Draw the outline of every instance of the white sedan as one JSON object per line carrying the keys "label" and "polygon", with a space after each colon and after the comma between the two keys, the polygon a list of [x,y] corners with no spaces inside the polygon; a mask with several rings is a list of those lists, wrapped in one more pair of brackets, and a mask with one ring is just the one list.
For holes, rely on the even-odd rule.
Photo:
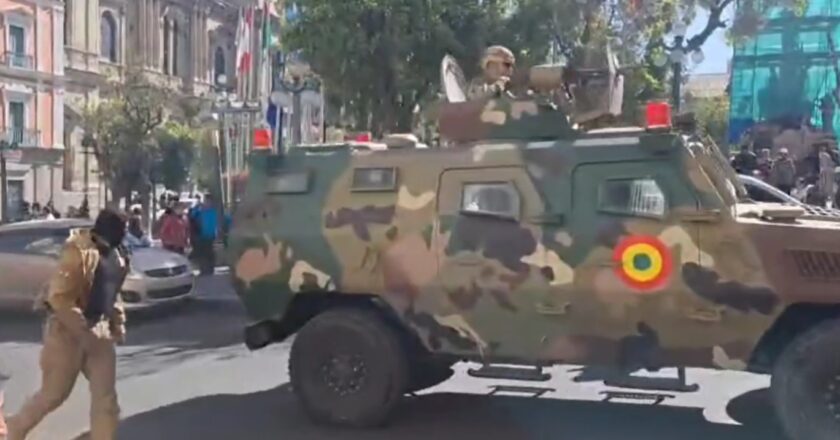
{"label": "white sedan", "polygon": [[[72,229],[93,227],[91,220],[69,219],[39,220],[0,226],[0,309],[22,310],[32,310],[36,298],[46,288],[49,277],[57,268],[57,258]],[[195,276],[190,263],[185,256],[156,247],[132,248],[131,271],[123,285],[121,296],[127,309],[144,308],[160,304],[186,300],[194,296]]]}

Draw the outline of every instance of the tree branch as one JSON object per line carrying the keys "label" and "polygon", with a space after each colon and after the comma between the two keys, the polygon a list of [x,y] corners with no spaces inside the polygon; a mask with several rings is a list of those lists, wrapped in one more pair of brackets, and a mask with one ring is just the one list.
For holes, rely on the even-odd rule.
{"label": "tree branch", "polygon": [[734,0],[722,0],[717,5],[710,8],[709,13],[709,18],[703,30],[699,33],[691,38],[687,41],[686,50],[687,52],[691,52],[700,48],[717,29],[726,27],[726,22],[721,17],[724,11]]}

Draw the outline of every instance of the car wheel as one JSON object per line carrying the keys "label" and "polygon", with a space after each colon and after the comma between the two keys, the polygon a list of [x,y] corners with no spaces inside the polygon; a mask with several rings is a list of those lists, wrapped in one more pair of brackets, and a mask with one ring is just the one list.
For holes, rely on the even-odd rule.
{"label": "car wheel", "polygon": [[397,334],[374,312],[356,309],[341,309],[323,313],[310,320],[299,332],[292,346],[290,358],[290,377],[295,393],[304,408],[312,419],[320,423],[356,427],[374,427],[384,423],[406,388],[407,376],[407,362]]}
{"label": "car wheel", "polygon": [[835,440],[840,438],[840,349],[840,321],[834,320],[818,325],[797,338],[785,349],[774,367],[771,384],[771,389],[775,406],[781,423],[792,440]]}

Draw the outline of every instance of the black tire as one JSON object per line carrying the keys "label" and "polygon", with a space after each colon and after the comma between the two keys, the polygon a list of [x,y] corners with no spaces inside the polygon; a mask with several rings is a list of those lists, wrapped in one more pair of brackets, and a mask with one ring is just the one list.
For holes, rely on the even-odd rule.
{"label": "black tire", "polygon": [[454,370],[450,367],[454,364],[450,361],[442,359],[435,359],[430,356],[427,358],[423,358],[416,361],[412,361],[410,368],[411,372],[409,382],[405,393],[413,393],[427,389],[435,386],[446,381],[454,375]]}
{"label": "black tire", "polygon": [[318,423],[362,428],[379,426],[385,423],[405,389],[408,375],[406,358],[397,334],[373,311],[347,308],[325,312],[310,320],[299,332],[292,346],[289,365],[292,386],[298,399],[310,417]]}
{"label": "black tire", "polygon": [[778,417],[791,440],[837,440],[840,436],[840,348],[840,321],[833,320],[818,325],[797,338],[785,349],[774,367],[771,383],[771,390]]}

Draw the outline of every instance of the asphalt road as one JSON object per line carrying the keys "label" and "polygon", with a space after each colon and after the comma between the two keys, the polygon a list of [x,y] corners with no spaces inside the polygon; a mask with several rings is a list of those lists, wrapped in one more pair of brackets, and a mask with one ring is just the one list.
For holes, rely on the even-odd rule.
{"label": "asphalt road", "polygon": [[[481,439],[694,440],[783,440],[767,400],[768,377],[745,374],[698,370],[689,371],[689,379],[702,385],[699,392],[674,397],[657,406],[648,401],[603,402],[605,388],[600,380],[578,383],[571,379],[581,373],[576,367],[556,367],[552,381],[535,385],[552,389],[538,398],[528,394],[487,396],[495,386],[506,382],[472,378],[463,373],[469,365],[459,365],[455,378],[419,396],[405,398],[390,425],[378,430],[342,430],[313,426],[299,408],[287,382],[288,342],[250,353],[241,343],[242,310],[222,276],[200,280],[199,298],[191,304],[130,316],[129,339],[118,351],[118,389],[123,418],[118,438],[128,440],[200,438],[204,440],[227,439],[324,439]],[[0,367],[13,378],[6,385],[6,412],[13,413],[38,384],[39,322],[0,315]],[[88,427],[88,400],[86,380],[80,378],[68,402],[44,421],[30,439],[35,440],[70,440],[81,437]]]}

